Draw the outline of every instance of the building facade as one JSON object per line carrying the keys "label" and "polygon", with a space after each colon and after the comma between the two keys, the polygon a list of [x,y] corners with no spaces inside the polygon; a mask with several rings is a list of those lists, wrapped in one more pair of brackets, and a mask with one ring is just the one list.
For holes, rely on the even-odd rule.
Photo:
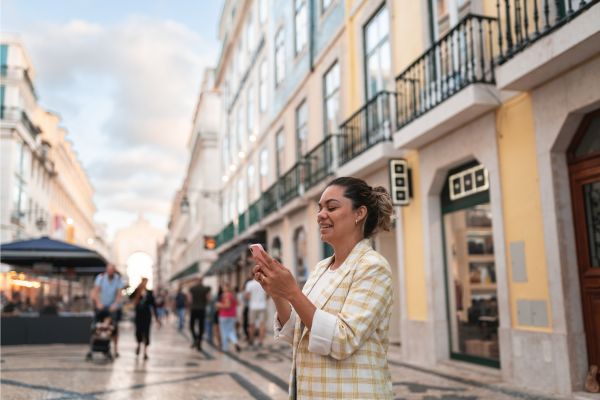
{"label": "building facade", "polygon": [[[302,284],[313,266],[331,251],[319,241],[316,203],[327,182],[336,176],[355,176],[389,188],[398,203],[394,231],[377,236],[372,244],[391,262],[395,295],[390,340],[401,344],[404,361],[428,366],[457,361],[497,369],[504,382],[548,393],[569,394],[582,390],[588,367],[600,364],[599,300],[600,287],[598,186],[600,182],[600,2],[434,0],[423,2],[339,0],[225,1],[220,24],[221,53],[215,75],[215,87],[222,97],[222,120],[219,139],[222,208],[220,212],[221,228],[216,233],[218,258],[207,272],[241,286],[250,269],[246,250],[248,241],[261,241],[272,255],[280,258]],[[407,170],[389,171],[391,159],[402,159]],[[396,190],[397,186],[410,189],[408,198]],[[391,181],[399,173],[405,180]]]}
{"label": "building facade", "polygon": [[55,171],[55,167],[49,156],[50,146],[42,137],[40,127],[33,122],[37,107],[37,96],[33,85],[34,71],[31,61],[21,43],[15,38],[5,37],[0,45],[0,150],[2,155],[1,225],[1,241],[6,242],[40,236],[49,233],[51,229],[51,184]]}

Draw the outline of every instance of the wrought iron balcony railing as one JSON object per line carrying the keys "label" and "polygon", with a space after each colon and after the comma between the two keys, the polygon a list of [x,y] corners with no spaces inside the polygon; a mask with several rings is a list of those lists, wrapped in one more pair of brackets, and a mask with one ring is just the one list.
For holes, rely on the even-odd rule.
{"label": "wrought iron balcony railing", "polygon": [[247,212],[244,212],[238,215],[238,229],[237,231],[238,235],[243,233],[247,228]]}
{"label": "wrought iron balcony railing", "polygon": [[260,197],[258,200],[251,204],[248,210],[249,221],[248,225],[251,226],[260,221]]}
{"label": "wrought iron balcony railing", "polygon": [[261,196],[262,211],[262,216],[263,218],[277,210],[278,206],[278,201],[279,181],[276,181],[273,185],[268,188]]}
{"label": "wrought iron balcony railing", "polygon": [[496,4],[499,29],[498,28],[499,64],[504,63],[527,46],[578,16],[600,0],[497,0]]}
{"label": "wrought iron balcony railing", "polygon": [[298,162],[283,175],[279,178],[281,202],[281,206],[285,204],[299,195],[301,190],[300,188],[302,183],[303,173],[302,162]]}
{"label": "wrought iron balcony railing", "polygon": [[304,164],[303,181],[306,189],[309,189],[324,179],[334,171],[334,156],[333,152],[335,135],[328,135],[325,139],[318,144],[304,156]]}
{"label": "wrought iron balcony railing", "polygon": [[341,134],[339,144],[339,149],[340,165],[344,164],[370,148],[376,144],[386,140],[391,140],[392,118],[391,110],[394,93],[390,92],[382,91],[369,100],[366,104],[343,123],[339,126]]}
{"label": "wrought iron balcony railing", "polygon": [[401,128],[472,83],[495,83],[493,32],[496,28],[496,18],[470,14],[466,17],[403,71],[396,79],[397,103],[397,129]]}

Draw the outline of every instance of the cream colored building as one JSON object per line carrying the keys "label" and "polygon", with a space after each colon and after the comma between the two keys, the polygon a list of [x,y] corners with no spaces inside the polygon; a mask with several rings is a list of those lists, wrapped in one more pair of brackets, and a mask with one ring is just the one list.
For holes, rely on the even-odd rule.
{"label": "cream colored building", "polygon": [[4,34],[0,47],[0,120],[1,186],[0,198],[1,242],[5,242],[47,235],[51,232],[51,185],[56,172],[55,167],[49,156],[49,144],[44,140],[39,126],[35,122],[35,114],[38,108],[37,97],[33,84],[35,72],[27,53],[19,40]]}

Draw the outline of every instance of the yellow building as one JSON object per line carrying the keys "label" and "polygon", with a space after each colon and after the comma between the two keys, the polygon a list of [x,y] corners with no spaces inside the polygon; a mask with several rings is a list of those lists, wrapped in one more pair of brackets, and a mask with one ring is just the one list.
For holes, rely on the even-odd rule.
{"label": "yellow building", "polygon": [[[216,71],[215,86],[223,98],[223,121],[220,135],[222,187],[221,230],[216,233],[219,257],[207,272],[241,285],[249,270],[245,258],[247,241],[260,240],[303,282],[311,267],[329,251],[318,240],[315,202],[331,177],[352,175],[389,188],[399,204],[394,232],[377,236],[373,244],[392,264],[395,292],[391,339],[401,345],[404,362],[432,366],[450,362],[458,371],[468,362],[487,372],[495,372],[504,382],[548,393],[570,394],[582,390],[588,366],[600,364],[599,300],[600,254],[598,190],[600,183],[600,5],[596,2],[436,0],[417,2],[385,0],[275,1],[225,1],[220,28],[222,51]],[[410,170],[403,183],[389,180],[391,159],[403,159]],[[407,202],[396,195],[398,185],[411,190]]]}

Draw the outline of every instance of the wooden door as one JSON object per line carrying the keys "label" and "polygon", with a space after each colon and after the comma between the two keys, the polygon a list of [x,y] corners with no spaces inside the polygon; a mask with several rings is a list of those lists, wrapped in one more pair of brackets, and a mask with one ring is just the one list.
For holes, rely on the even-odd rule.
{"label": "wooden door", "polygon": [[577,252],[581,291],[584,322],[586,335],[589,365],[600,365],[600,154],[571,164],[570,169],[572,198]]}

